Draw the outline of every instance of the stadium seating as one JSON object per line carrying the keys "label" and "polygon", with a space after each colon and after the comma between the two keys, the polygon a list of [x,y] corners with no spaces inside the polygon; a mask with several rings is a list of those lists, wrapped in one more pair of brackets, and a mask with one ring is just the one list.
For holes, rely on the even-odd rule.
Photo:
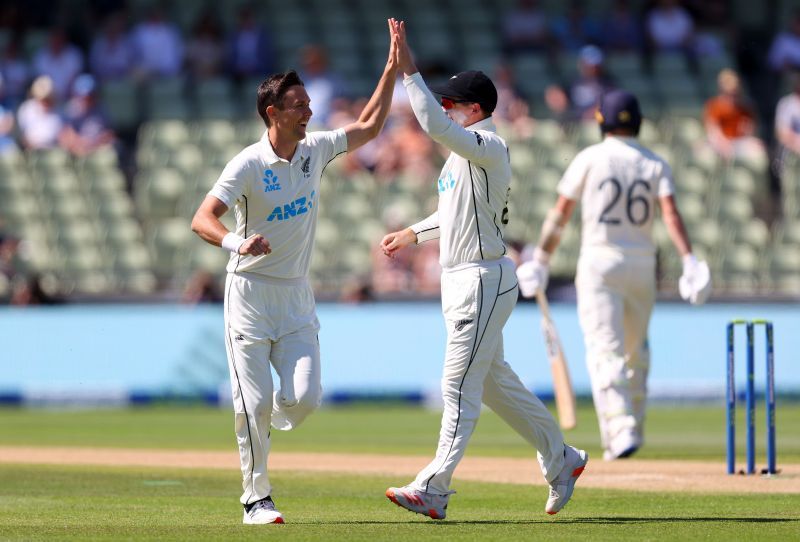
{"label": "stadium seating", "polygon": [[[137,130],[132,197],[116,154],[111,148],[78,160],[59,150],[0,156],[0,210],[7,229],[40,247],[24,263],[30,270],[51,274],[64,291],[83,295],[144,294],[179,290],[194,270],[205,269],[222,276],[228,255],[191,235],[189,224],[192,214],[229,159],[264,133],[263,122],[253,113],[258,78],[237,83],[222,77],[194,83],[182,77],[148,82],[114,81],[102,84],[101,99],[114,126],[122,132]],[[800,165],[795,157],[785,158],[780,218],[764,213],[768,201],[767,164],[760,160],[727,164],[706,145],[700,114],[704,100],[715,92],[718,70],[735,64],[730,53],[699,57],[696,73],[688,69],[684,57],[658,53],[647,70],[637,54],[607,53],[607,67],[619,82],[639,96],[646,117],[639,138],[672,164],[679,206],[697,253],[707,258],[720,291],[732,293],[800,293]],[[329,50],[331,67],[346,79],[353,95],[368,95],[386,58],[386,16],[408,19],[410,38],[421,63],[447,62],[452,69],[479,68],[492,74],[502,55],[499,28],[502,13],[517,4],[514,0],[502,0],[490,6],[477,0],[449,0],[439,3],[408,0],[305,0],[301,2],[264,1],[259,15],[274,34],[278,67],[297,66],[300,48],[318,42]],[[312,277],[320,296],[335,296],[348,278],[369,268],[371,252],[385,227],[387,208],[411,221],[430,214],[437,199],[432,185],[401,177],[381,183],[368,174],[345,174],[338,159],[325,169]],[[567,126],[551,118],[541,96],[547,85],[572,78],[577,66],[575,54],[565,52],[553,62],[542,54],[517,55],[509,63],[537,118],[531,138],[512,137],[510,157],[513,174],[508,241],[534,242],[545,214],[556,199],[556,186],[565,168],[580,149],[600,139],[595,123]],[[659,253],[659,282],[664,291],[673,292],[682,265],[660,221],[653,230]],[[551,272],[556,280],[572,279],[580,243],[576,218],[566,229]],[[185,32],[203,5],[191,0],[175,0],[170,11]],[[218,5],[222,22],[231,23],[241,2],[225,2]],[[24,48],[30,53],[46,40],[45,32],[28,32]],[[133,15],[144,13],[150,0],[136,0],[129,3]],[[564,12],[563,2],[541,2],[549,12]],[[737,10],[749,8],[747,2],[737,2]]]}

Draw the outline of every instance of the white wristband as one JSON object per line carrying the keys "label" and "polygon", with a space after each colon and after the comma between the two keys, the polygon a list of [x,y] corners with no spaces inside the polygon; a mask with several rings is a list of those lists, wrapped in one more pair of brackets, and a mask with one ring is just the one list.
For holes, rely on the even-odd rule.
{"label": "white wristband", "polygon": [[221,242],[221,246],[226,249],[234,253],[238,254],[240,246],[244,243],[245,239],[239,235],[233,232],[228,232],[223,238]]}
{"label": "white wristband", "polygon": [[697,258],[693,255],[694,254],[690,252],[688,253],[682,257],[682,262],[684,267],[688,265],[692,265],[697,263]]}
{"label": "white wristband", "polygon": [[551,255],[540,247],[535,247],[532,258],[534,260],[546,265],[549,264],[550,257]]}

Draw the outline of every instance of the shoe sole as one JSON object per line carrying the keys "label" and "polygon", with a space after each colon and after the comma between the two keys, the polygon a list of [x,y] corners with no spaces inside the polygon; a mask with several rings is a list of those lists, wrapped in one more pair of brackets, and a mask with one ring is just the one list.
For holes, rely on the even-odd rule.
{"label": "shoe sole", "polygon": [[244,523],[242,524],[249,525],[261,525],[280,524],[284,524],[285,522],[283,518],[279,517],[274,520],[274,521],[266,523],[242,522]]}
{"label": "shoe sole", "polygon": [[572,494],[576,483],[578,478],[580,477],[588,463],[589,457],[587,453],[583,464],[579,466],[574,469],[571,475],[571,482],[568,489],[569,495],[559,510],[551,511],[547,511],[547,514],[551,515],[555,515],[562,509],[566,506],[571,499]]}
{"label": "shoe sole", "polygon": [[421,514],[431,518],[432,519],[442,519],[444,518],[439,516],[435,509],[431,508],[428,509],[427,512],[422,512],[410,509],[400,502],[395,494],[391,489],[387,489],[385,494],[388,499],[396,505],[410,512]]}

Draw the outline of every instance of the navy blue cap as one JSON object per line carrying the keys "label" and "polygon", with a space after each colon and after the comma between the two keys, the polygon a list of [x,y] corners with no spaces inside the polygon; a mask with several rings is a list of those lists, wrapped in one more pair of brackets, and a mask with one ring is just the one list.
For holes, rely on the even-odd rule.
{"label": "navy blue cap", "polygon": [[641,124],[642,118],[639,104],[637,98],[632,94],[626,91],[618,89],[614,89],[601,96],[595,115],[598,122],[603,132],[621,128],[629,128],[637,134]]}
{"label": "navy blue cap", "polygon": [[484,112],[492,113],[497,104],[498,96],[496,88],[492,81],[483,71],[462,71],[440,85],[431,85],[430,90],[442,96],[460,101],[480,104]]}

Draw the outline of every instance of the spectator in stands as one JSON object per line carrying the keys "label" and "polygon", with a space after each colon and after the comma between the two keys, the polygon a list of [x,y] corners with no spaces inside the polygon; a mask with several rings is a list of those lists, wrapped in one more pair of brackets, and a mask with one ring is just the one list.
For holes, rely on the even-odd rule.
{"label": "spectator in stands", "polygon": [[134,67],[135,55],[131,39],[126,27],[126,20],[124,12],[117,12],[110,15],[103,23],[102,30],[98,33],[91,46],[89,60],[91,71],[101,82],[123,79],[129,76]]}
{"label": "spectator in stands", "polygon": [[190,277],[182,296],[182,302],[188,304],[211,303],[219,303],[223,301],[223,297],[220,288],[219,280],[210,272],[203,270],[199,270]]}
{"label": "spectator in stands", "polygon": [[501,64],[496,68],[493,79],[498,92],[498,101],[493,116],[499,130],[504,130],[511,133],[515,138],[528,138],[533,134],[534,122],[529,113],[530,109],[526,98],[517,86],[514,77],[514,72],[508,64]]}
{"label": "spectator in stands", "polygon": [[84,59],[82,51],[69,42],[64,29],[58,26],[51,29],[46,43],[35,55],[33,61],[33,70],[36,75],[48,75],[52,81],[55,95],[57,101],[65,100],[69,95],[71,85],[73,81],[84,69]]}
{"label": "spectator in stands", "polygon": [[544,100],[549,112],[548,117],[563,124],[568,124],[574,120],[570,116],[571,111],[570,108],[569,98],[566,91],[561,85],[551,84],[546,87],[544,94]]}
{"label": "spectator in stands", "polygon": [[570,84],[568,92],[569,104],[569,119],[580,121],[594,119],[594,112],[597,107],[597,103],[601,96],[615,86],[612,78],[605,70],[605,58],[600,48],[595,45],[587,45],[582,47],[578,56],[578,78]]}
{"label": "spectator in stands", "polygon": [[[372,285],[373,291],[377,296],[387,297],[403,295],[407,295],[413,291],[413,275],[414,259],[418,250],[400,251],[395,258],[387,258],[376,243],[371,254],[372,260]],[[384,224],[389,231],[396,231],[402,228],[408,222],[407,213],[403,207],[396,204],[391,204],[384,209],[382,216]]]}
{"label": "spectator in stands", "polygon": [[699,56],[716,56],[725,54],[727,43],[736,43],[737,37],[737,28],[729,0],[688,0],[685,5],[692,16],[695,24],[694,51]]}
{"label": "spectator in stands", "polygon": [[765,158],[765,148],[761,140],[755,136],[756,126],[756,118],[755,111],[745,98],[742,91],[740,79],[737,73],[730,69],[723,69],[718,76],[718,85],[719,93],[706,102],[704,110],[704,123],[710,145],[718,154],[727,160],[742,158],[746,160],[757,160]]}
{"label": "spectator in stands", "polygon": [[385,131],[382,139],[377,147],[377,159],[374,172],[379,178],[390,179],[398,175],[406,175],[411,179],[420,183],[425,183],[433,176],[437,152],[436,147],[430,138],[421,129],[410,106],[395,110],[392,125]]}
{"label": "spectator in stands", "polygon": [[259,78],[263,77],[265,73],[271,73],[276,70],[273,61],[275,55],[271,36],[262,26],[257,23],[253,6],[245,4],[238,12],[237,26],[228,37],[229,66],[232,74],[236,79],[241,80],[254,77]]}
{"label": "spectator in stands", "polygon": [[14,277],[17,272],[20,248],[20,240],[16,237],[7,233],[2,229],[0,229],[0,276],[4,277],[5,281],[9,281]]}
{"label": "spectator in stands", "polygon": [[135,70],[138,76],[143,79],[163,77],[174,77],[180,75],[184,54],[184,46],[182,37],[177,27],[172,23],[166,20],[163,8],[157,4],[150,8],[146,18],[133,28],[132,39],[136,61]]}
{"label": "spectator in stands", "polygon": [[784,150],[788,151],[800,156],[800,73],[794,73],[792,77],[792,92],[780,99],[777,105],[775,116],[775,132],[776,138]]}
{"label": "spectator in stands", "polygon": [[374,294],[369,277],[357,275],[349,278],[342,287],[338,302],[352,304],[357,304],[374,301]]}
{"label": "spectator in stands", "polygon": [[62,301],[49,293],[45,287],[43,279],[40,275],[34,274],[29,276],[16,279],[13,286],[10,304],[19,306],[38,305],[47,305],[60,303]]}
{"label": "spectator in stands", "polygon": [[15,123],[13,110],[4,105],[4,83],[2,75],[0,73],[0,155],[8,154],[16,152],[18,148],[14,139],[13,134]]}
{"label": "spectator in stands", "polygon": [[776,72],[785,72],[800,69],[800,10],[794,11],[794,13],[787,29],[776,36],[771,45],[768,57],[769,66]]}
{"label": "spectator in stands", "polygon": [[97,96],[97,86],[94,77],[89,74],[81,74],[75,81],[72,87],[72,97],[65,108],[65,125],[59,137],[60,145],[74,155],[80,157],[85,156],[104,146],[112,145],[116,139],[114,132],[109,128],[108,121],[98,105]]}
{"label": "spectator in stands", "polygon": [[617,52],[641,52],[644,46],[642,27],[642,23],[629,4],[629,0],[615,0],[612,8],[606,16],[601,26],[601,34],[600,41],[606,50]]}
{"label": "spectator in stands", "polygon": [[502,23],[502,33],[503,49],[506,55],[513,56],[521,53],[538,52],[549,52],[552,45],[552,37],[550,32],[548,16],[540,6],[538,0],[518,0],[517,6],[505,14]]}
{"label": "spectator in stands", "polygon": [[219,16],[213,9],[209,8],[202,12],[195,23],[192,33],[186,47],[186,62],[189,72],[195,80],[212,78],[218,76],[223,70],[223,62],[225,54],[225,46],[219,21]]}
{"label": "spectator in stands", "polygon": [[30,82],[31,74],[31,69],[27,61],[21,53],[22,48],[21,43],[22,38],[19,36],[14,36],[9,41],[6,46],[0,59],[0,75],[2,75],[4,82],[4,104],[11,109],[17,108],[24,99]]}
{"label": "spectator in stands", "polygon": [[571,0],[565,14],[555,18],[552,24],[552,30],[557,46],[563,51],[576,52],[586,45],[600,42],[600,28],[596,20],[587,14],[582,0]]}
{"label": "spectator in stands", "polygon": [[49,149],[57,146],[59,137],[64,125],[63,119],[56,107],[53,80],[48,75],[41,75],[35,79],[31,86],[30,93],[30,98],[21,104],[17,112],[17,121],[21,134],[22,146],[28,150]]}
{"label": "spectator in stands", "polygon": [[429,297],[438,297],[441,293],[441,281],[442,269],[439,260],[439,244],[436,240],[416,246],[412,267],[413,277],[412,289],[415,294]]}
{"label": "spectator in stands", "polygon": [[319,45],[308,45],[301,51],[301,59],[302,67],[299,75],[304,82],[306,91],[309,96],[314,113],[312,120],[318,128],[327,128],[330,115],[333,109],[332,105],[335,100],[346,95],[345,84],[339,76],[331,72],[328,67],[326,52]]}
{"label": "spectator in stands", "polygon": [[693,46],[694,30],[694,22],[689,12],[681,6],[678,0],[658,0],[655,5],[646,13],[646,31],[649,44],[655,52],[690,52]]}

